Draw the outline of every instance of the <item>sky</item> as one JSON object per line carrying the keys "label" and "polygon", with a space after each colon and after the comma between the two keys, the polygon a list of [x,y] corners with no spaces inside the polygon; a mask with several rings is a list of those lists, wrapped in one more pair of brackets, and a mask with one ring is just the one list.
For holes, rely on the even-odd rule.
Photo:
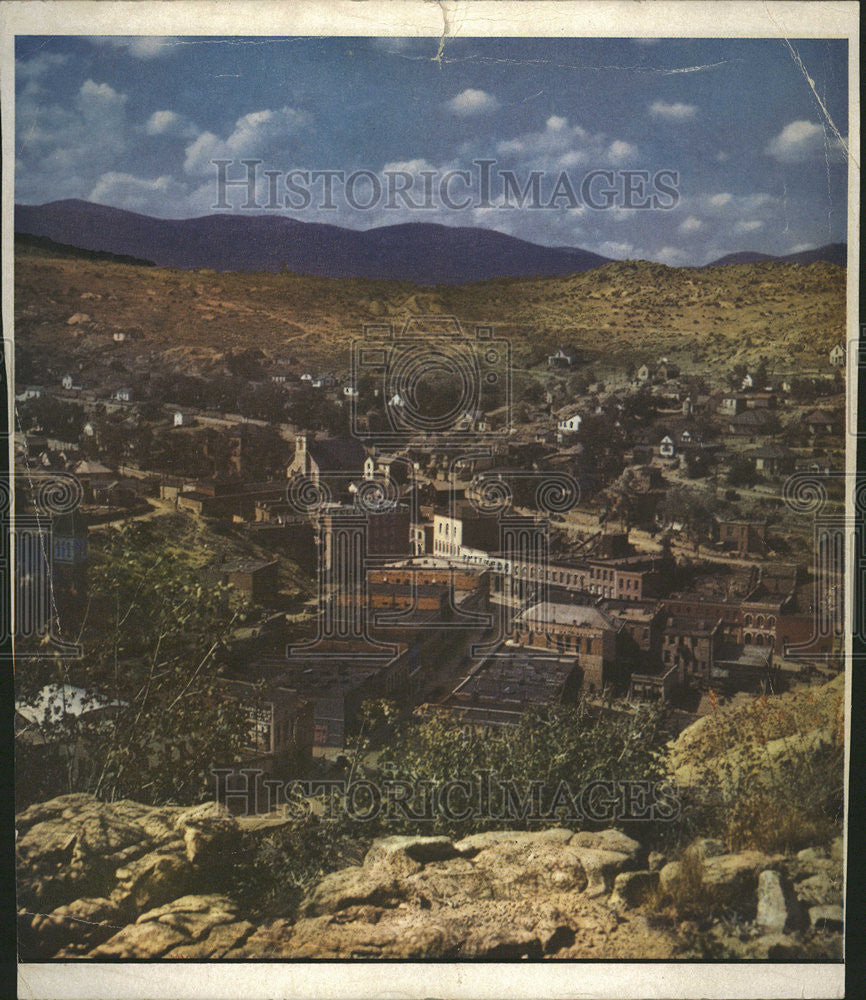
{"label": "sky", "polygon": [[[18,37],[16,45],[16,202],[34,204],[74,197],[169,219],[241,210],[246,191],[231,186],[220,205],[215,160],[228,160],[227,178],[244,178],[243,159],[256,159],[258,210],[358,229],[414,221],[492,228],[543,245],[580,247],[610,257],[698,265],[742,249],[781,255],[846,239],[847,43],[843,40],[621,39],[451,39],[437,60],[438,39],[63,37]],[[369,171],[381,179],[381,195],[361,174],[347,196],[345,182],[332,179],[333,208],[322,208],[324,184],[303,171]],[[537,170],[540,209],[502,184],[500,171],[511,171],[521,191]],[[490,196],[480,199],[479,160],[492,161]],[[412,183],[408,198],[388,194],[388,170],[396,187]],[[297,190],[307,191],[284,204],[290,172]],[[676,193],[659,196],[658,178]],[[445,198],[439,197],[441,179],[450,175]],[[434,192],[424,208],[424,183]]]}

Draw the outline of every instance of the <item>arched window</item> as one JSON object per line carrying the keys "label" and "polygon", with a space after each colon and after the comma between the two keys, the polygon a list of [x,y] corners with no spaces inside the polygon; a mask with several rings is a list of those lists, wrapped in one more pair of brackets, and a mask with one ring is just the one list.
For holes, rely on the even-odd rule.
{"label": "arched window", "polygon": [[752,623],[752,617],[750,614],[746,614],[744,620],[745,625],[750,626]]}
{"label": "arched window", "polygon": [[758,615],[756,619],[756,626],[758,627],[762,627],[764,622],[764,616],[762,615]]}
{"label": "arched window", "polygon": [[771,628],[775,626],[776,621],[775,616],[768,616],[767,621],[767,626]]}

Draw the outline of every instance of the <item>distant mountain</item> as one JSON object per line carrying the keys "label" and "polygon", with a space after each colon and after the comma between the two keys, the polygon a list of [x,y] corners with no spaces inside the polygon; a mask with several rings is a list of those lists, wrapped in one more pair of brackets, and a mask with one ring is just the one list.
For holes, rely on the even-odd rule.
{"label": "distant mountain", "polygon": [[735,264],[746,264],[762,262],[773,262],[806,265],[820,261],[835,264],[843,267],[847,266],[847,245],[843,243],[836,243],[783,256],[775,256],[753,251],[746,251],[734,253],[724,256],[705,266],[715,266]]}
{"label": "distant mountain", "polygon": [[553,276],[587,271],[609,262],[608,258],[577,248],[544,247],[493,230],[422,223],[411,223],[357,231],[326,224],[302,222],[285,216],[244,215],[215,215],[183,220],[160,219],[80,200],[62,200],[38,206],[20,205],[15,206],[15,231],[82,248],[154,261],[157,265],[182,269],[209,268],[220,271],[287,271],[316,276],[408,280],[421,285],[455,285],[503,277]]}

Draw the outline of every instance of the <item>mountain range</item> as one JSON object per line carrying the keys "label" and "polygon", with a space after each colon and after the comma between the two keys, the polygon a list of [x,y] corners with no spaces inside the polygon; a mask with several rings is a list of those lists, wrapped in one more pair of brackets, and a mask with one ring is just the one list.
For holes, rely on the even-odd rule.
{"label": "mountain range", "polygon": [[[218,214],[188,219],[162,219],[81,200],[69,199],[38,205],[15,205],[15,232],[90,251],[153,262],[160,266],[182,269],[208,268],[218,271],[282,271],[322,277],[406,280],[421,285],[456,285],[505,277],[557,276],[588,271],[610,262],[609,258],[575,247],[546,247],[486,228],[453,227],[430,223],[407,223],[358,231],[327,224],[303,222],[286,216]],[[820,259],[845,266],[846,245],[834,244],[786,257],[774,257],[749,251],[721,258],[713,264],[746,263],[769,260],[806,264]]]}

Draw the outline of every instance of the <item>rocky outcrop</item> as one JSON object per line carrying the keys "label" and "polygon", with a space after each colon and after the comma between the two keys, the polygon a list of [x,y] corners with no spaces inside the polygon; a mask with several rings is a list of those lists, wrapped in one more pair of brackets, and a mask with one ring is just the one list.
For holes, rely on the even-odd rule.
{"label": "rocky outcrop", "polygon": [[[534,832],[484,832],[455,841],[446,837],[394,836],[375,840],[360,864],[327,874],[307,894],[294,914],[255,920],[233,896],[226,862],[287,821],[276,815],[237,820],[214,806],[150,808],[134,802],[100,803],[88,795],[70,795],[32,806],[17,817],[21,955],[30,960],[85,957],[96,959],[318,958],[493,959],[544,958],[668,958],[715,948],[719,954],[745,958],[837,957],[841,952],[841,842],[788,857],[757,852],[727,853],[719,841],[694,842],[686,860],[668,862],[655,851],[652,860],[639,842],[617,830],[575,832],[560,828]],[[684,920],[675,910],[686,880],[708,909],[700,922]],[[718,902],[724,921],[713,915]]]}
{"label": "rocky outcrop", "polygon": [[[229,851],[240,849],[243,839],[242,825],[212,804],[187,809],[176,807],[152,808],[132,801],[101,803],[89,795],[75,793],[31,806],[16,818],[20,937],[22,953],[34,959],[53,956],[68,957],[88,953],[119,933],[132,934],[140,949],[125,944],[127,958],[137,954],[158,955],[184,938],[168,932],[169,925],[153,917],[155,937],[128,929],[142,915],[220,884]],[[224,910],[203,906],[198,914],[214,913],[215,926],[225,924]],[[201,916],[196,930],[201,938],[206,917]],[[235,944],[249,931],[241,926]]]}

